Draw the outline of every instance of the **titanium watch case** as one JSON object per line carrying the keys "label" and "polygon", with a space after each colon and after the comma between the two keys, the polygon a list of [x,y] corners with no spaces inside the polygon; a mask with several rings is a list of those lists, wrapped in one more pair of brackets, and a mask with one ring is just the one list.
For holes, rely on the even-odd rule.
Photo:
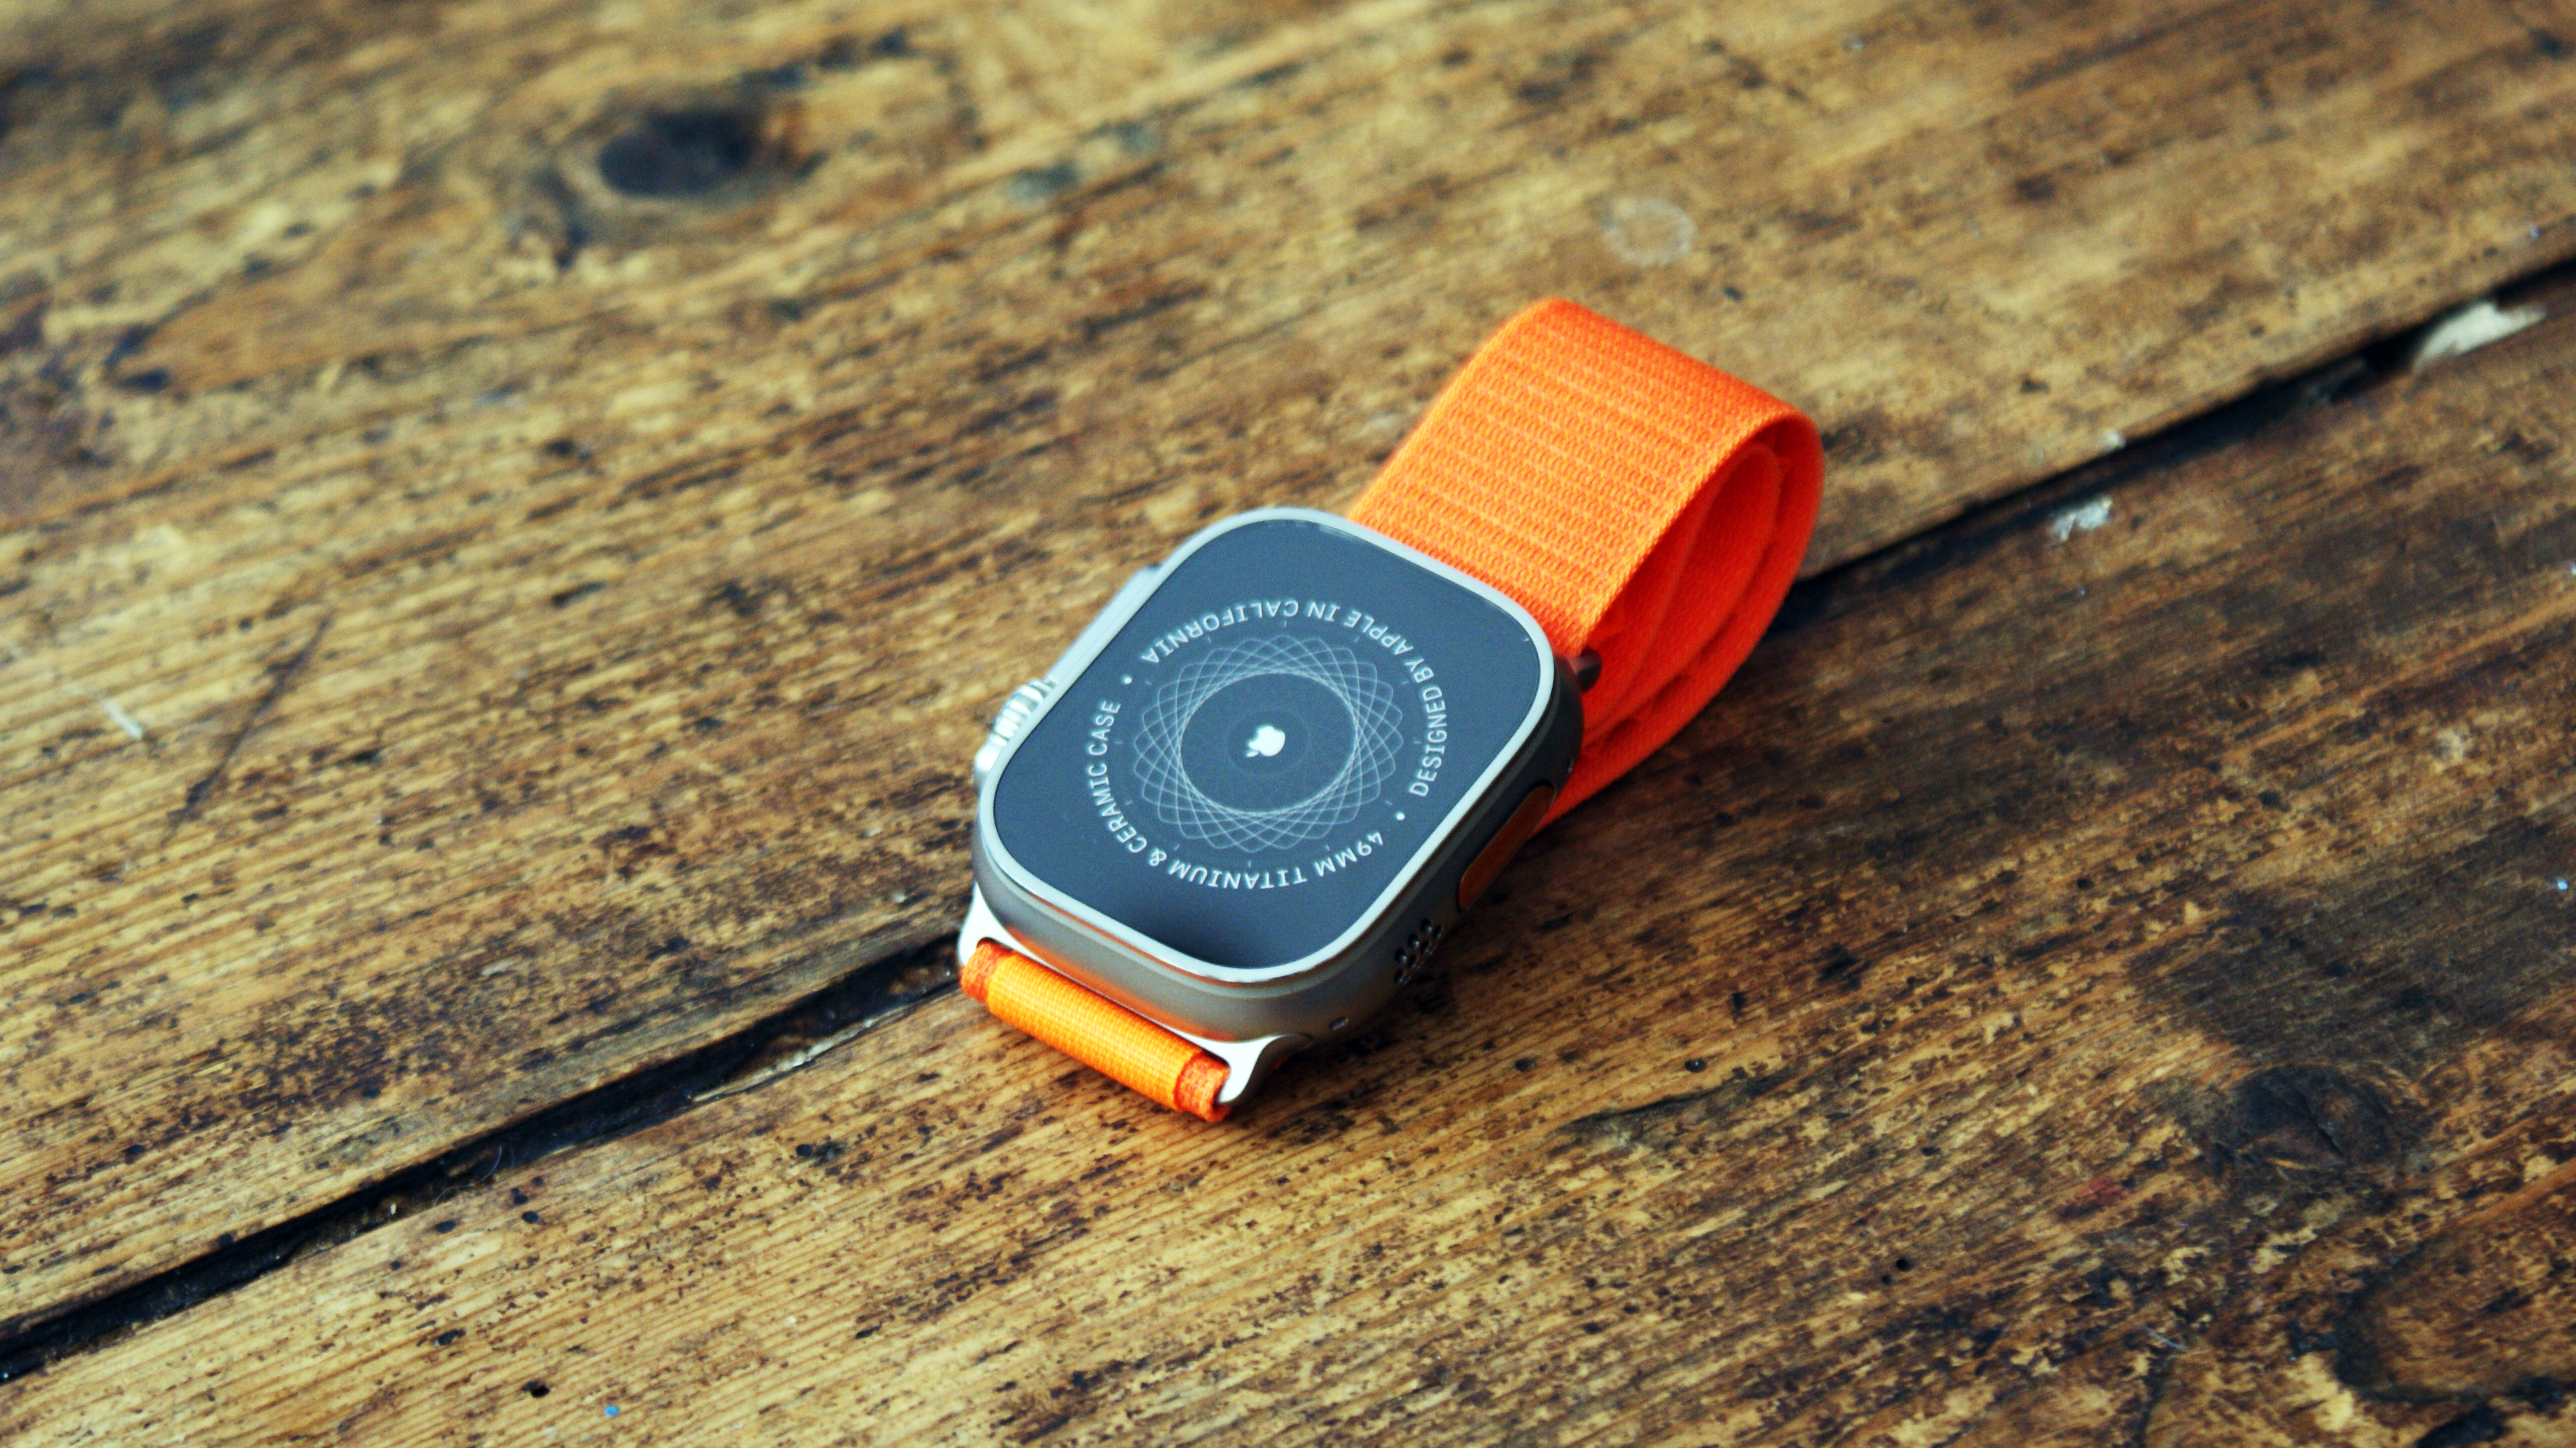
{"label": "titanium watch case", "polygon": [[[1582,740],[1582,713],[1576,668],[1552,653],[1542,629],[1520,604],[1483,581],[1342,517],[1301,508],[1268,508],[1237,515],[1192,535],[1166,561],[1133,575],[1044,676],[1020,687],[1005,701],[973,763],[978,809],[972,851],[975,894],[957,946],[961,963],[986,939],[1028,955],[1219,1056],[1230,1068],[1219,1101],[1237,1101],[1286,1054],[1348,1034],[1408,984],[1462,914],[1460,880],[1536,788],[1564,789]],[[1247,968],[1200,960],[1076,899],[1012,857],[996,824],[996,797],[1018,754],[1052,713],[1073,693],[1072,688],[1193,556],[1230,533],[1286,522],[1305,524],[1365,545],[1470,593],[1509,620],[1536,661],[1535,683],[1510,734],[1369,904],[1317,950],[1283,963]],[[1205,901],[1210,912],[1227,910],[1229,896],[1210,892]],[[1106,831],[1094,831],[1097,849],[1121,848]]]}

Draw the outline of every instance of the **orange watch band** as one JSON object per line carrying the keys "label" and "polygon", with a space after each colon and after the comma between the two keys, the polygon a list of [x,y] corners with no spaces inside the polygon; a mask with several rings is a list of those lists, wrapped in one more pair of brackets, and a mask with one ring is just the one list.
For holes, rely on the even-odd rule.
{"label": "orange watch band", "polygon": [[1216,1056],[1037,962],[990,941],[980,943],[960,969],[960,987],[1000,1019],[1164,1105],[1214,1122],[1223,1120],[1229,1109],[1216,1101],[1229,1070]]}
{"label": "orange watch band", "polygon": [[[1552,820],[1644,759],[1700,710],[1742,663],[1782,603],[1811,536],[1821,491],[1822,453],[1811,421],[1771,395],[1568,301],[1546,300],[1520,311],[1466,363],[1348,516],[1487,582],[1527,607],[1560,655],[1597,654],[1601,672],[1584,698],[1584,741],[1570,780],[1545,816]],[[961,967],[961,986],[999,1018],[1165,1105],[1217,1122],[1228,1067],[1211,1053],[1031,959],[985,940]]]}
{"label": "orange watch band", "polygon": [[1601,673],[1584,700],[1584,742],[1573,776],[1547,816],[1553,819],[1635,766],[1695,716],[1741,664],[1780,606],[1808,544],[1821,495],[1822,455],[1814,425],[1793,407],[1746,383],[1568,301],[1550,299],[1523,309],[1477,352],[1441,394],[1348,516],[1490,583],[1529,608],[1560,655],[1597,654]]}

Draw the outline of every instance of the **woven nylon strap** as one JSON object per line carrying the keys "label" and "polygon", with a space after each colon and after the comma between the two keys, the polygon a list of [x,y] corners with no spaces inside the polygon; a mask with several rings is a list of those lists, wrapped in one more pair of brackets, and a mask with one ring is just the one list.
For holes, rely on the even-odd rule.
{"label": "woven nylon strap", "polygon": [[[1568,301],[1548,299],[1519,312],[1460,370],[1349,514],[1354,520],[1487,581],[1526,606],[1560,655],[1597,654],[1601,673],[1584,698],[1585,738],[1570,782],[1547,815],[1552,820],[1644,759],[1694,716],[1738,668],[1776,612],[1803,556],[1818,508],[1823,460],[1814,426],[1793,408],[1754,387]],[[985,941],[961,967],[961,985],[1000,1018],[1167,1106],[1216,1121],[1227,1068],[1214,1055],[1028,958]]]}
{"label": "woven nylon strap", "polygon": [[1780,606],[1809,542],[1821,492],[1822,456],[1814,426],[1794,408],[1754,387],[1566,300],[1545,300],[1518,313],[1463,367],[1348,516],[1486,581],[1529,608],[1561,656],[1597,653],[1602,672],[1584,700],[1585,737],[1574,775],[1549,814],[1552,820],[1643,760],[1697,714],[1741,664]]}
{"label": "woven nylon strap", "polygon": [[1214,1055],[1042,965],[993,942],[981,942],[960,968],[960,987],[999,1018],[1165,1106],[1214,1122],[1223,1120],[1228,1110],[1215,1099],[1227,1079],[1228,1067]]}

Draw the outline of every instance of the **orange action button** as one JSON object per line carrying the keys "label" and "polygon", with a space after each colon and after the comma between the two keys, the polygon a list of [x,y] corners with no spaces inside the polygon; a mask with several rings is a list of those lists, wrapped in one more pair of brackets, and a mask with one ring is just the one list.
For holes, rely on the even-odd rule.
{"label": "orange action button", "polygon": [[1534,834],[1544,820],[1555,797],[1554,785],[1543,783],[1530,792],[1461,876],[1457,897],[1460,910],[1466,910],[1486,890],[1512,856]]}

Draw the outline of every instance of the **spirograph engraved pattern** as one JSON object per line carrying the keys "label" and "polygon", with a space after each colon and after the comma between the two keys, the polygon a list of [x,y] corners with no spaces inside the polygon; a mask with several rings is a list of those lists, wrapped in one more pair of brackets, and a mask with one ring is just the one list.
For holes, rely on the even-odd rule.
{"label": "spirograph engraved pattern", "polygon": [[[1189,662],[1159,689],[1141,717],[1133,765],[1145,799],[1162,821],[1192,839],[1220,849],[1249,851],[1284,848],[1312,840],[1353,819],[1379,795],[1394,769],[1401,742],[1402,719],[1394,691],[1370,664],[1346,650],[1319,641],[1284,634],[1239,641]],[[1348,711],[1352,724],[1352,750],[1333,777],[1312,795],[1270,811],[1238,809],[1211,799],[1189,778],[1181,754],[1183,737],[1191,720],[1206,701],[1230,684],[1270,673],[1304,678],[1329,690]]]}

